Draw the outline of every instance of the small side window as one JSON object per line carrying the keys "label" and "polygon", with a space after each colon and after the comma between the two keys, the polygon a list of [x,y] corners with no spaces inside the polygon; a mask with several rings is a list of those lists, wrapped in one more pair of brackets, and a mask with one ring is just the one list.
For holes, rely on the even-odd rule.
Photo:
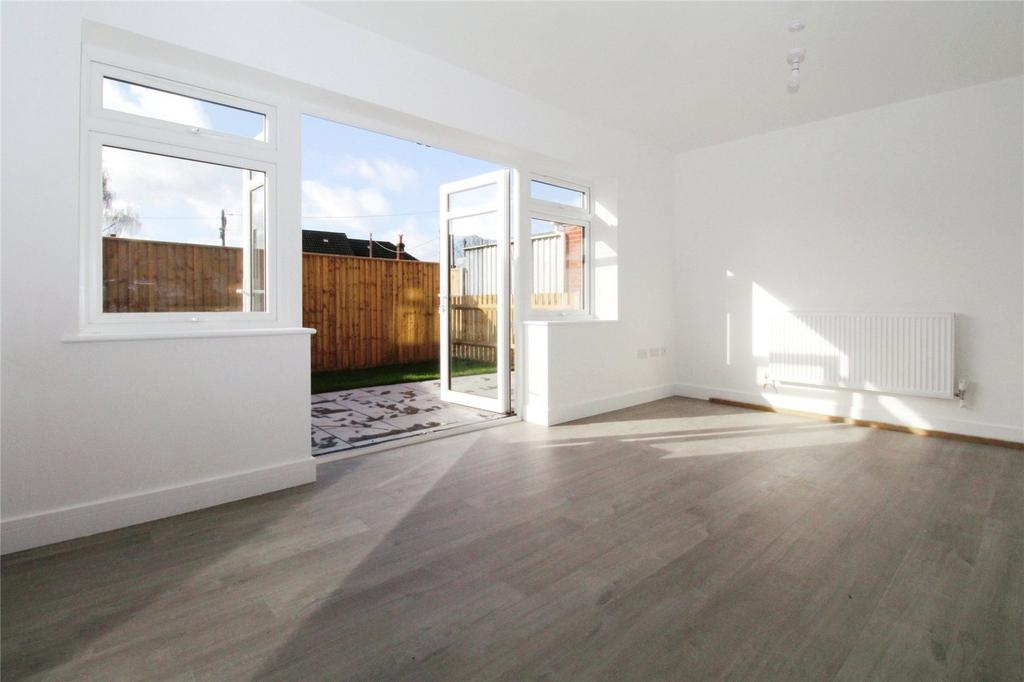
{"label": "small side window", "polygon": [[585,265],[586,225],[534,218],[531,221],[531,235],[533,266],[531,305],[534,309],[560,311],[581,311],[586,309]]}
{"label": "small side window", "polygon": [[559,316],[586,314],[590,309],[590,240],[589,188],[566,181],[542,176],[535,176],[530,179],[530,199],[528,203],[531,233],[530,259],[532,264],[532,274],[530,308],[542,315],[549,313]]}
{"label": "small side window", "polygon": [[551,203],[566,207],[587,210],[587,195],[585,190],[544,181],[533,179],[530,186],[531,199],[544,202]]}
{"label": "small side window", "polygon": [[153,87],[105,76],[102,82],[102,107],[107,110],[134,115],[258,141],[267,141],[267,120],[264,114],[184,95]]}

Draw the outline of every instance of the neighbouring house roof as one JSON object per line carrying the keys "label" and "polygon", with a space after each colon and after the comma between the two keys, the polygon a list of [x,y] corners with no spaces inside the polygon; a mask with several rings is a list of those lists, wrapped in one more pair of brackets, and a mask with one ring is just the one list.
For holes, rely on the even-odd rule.
{"label": "neighbouring house roof", "polygon": [[335,255],[354,255],[346,234],[312,230],[302,230],[303,252],[308,253],[330,254]]}
{"label": "neighbouring house roof", "polygon": [[[303,253],[309,253],[369,257],[369,240],[348,238],[345,233],[310,230],[304,229],[302,233],[303,237]],[[373,239],[373,257],[378,258],[395,260],[398,247],[390,241],[384,241]],[[419,260],[404,251],[400,259],[414,261]]]}

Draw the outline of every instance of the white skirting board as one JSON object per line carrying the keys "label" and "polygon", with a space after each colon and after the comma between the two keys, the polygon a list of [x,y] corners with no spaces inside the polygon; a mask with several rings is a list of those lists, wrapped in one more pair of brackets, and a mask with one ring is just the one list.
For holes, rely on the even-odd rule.
{"label": "white skirting board", "polygon": [[0,526],[0,552],[5,554],[90,535],[205,508],[316,481],[316,461],[309,456],[292,462],[171,487],[3,520]]}
{"label": "white skirting board", "polygon": [[851,414],[849,410],[835,409],[826,410],[818,409],[796,396],[787,396],[780,394],[776,402],[770,402],[759,392],[746,392],[689,384],[675,384],[674,394],[679,396],[704,400],[716,398],[814,413],[832,416],[864,420],[950,433],[1016,442],[1024,442],[1024,427],[1009,425],[993,424],[920,415],[913,419],[902,419],[886,410],[863,408],[859,409],[856,414]]}
{"label": "white skirting board", "polygon": [[581,402],[560,405],[556,407],[527,404],[524,409],[524,419],[528,422],[544,426],[555,425],[653,401],[675,395],[675,387],[671,383],[658,386],[621,393]]}

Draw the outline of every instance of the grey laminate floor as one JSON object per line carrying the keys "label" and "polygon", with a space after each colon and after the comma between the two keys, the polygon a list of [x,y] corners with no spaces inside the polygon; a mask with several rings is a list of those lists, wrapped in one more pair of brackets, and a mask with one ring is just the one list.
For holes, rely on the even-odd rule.
{"label": "grey laminate floor", "polygon": [[321,466],[318,484],[4,558],[2,582],[2,672],[4,680],[39,679],[536,679],[1021,679],[1024,602],[1024,456],[1018,451],[817,422],[681,399],[670,399],[552,429],[516,424]]}

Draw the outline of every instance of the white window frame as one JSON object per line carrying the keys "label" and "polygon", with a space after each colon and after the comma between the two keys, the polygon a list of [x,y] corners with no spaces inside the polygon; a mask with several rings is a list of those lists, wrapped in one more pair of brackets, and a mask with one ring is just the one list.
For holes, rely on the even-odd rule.
{"label": "white window frame", "polygon": [[[204,77],[176,72],[126,56],[87,46],[83,50],[82,73],[80,292],[80,333],[101,333],[130,334],[188,331],[201,332],[271,326],[278,320],[277,249],[278,218],[277,177],[278,160],[276,107],[223,93],[221,88]],[[102,236],[99,227],[102,223],[102,150],[105,146],[263,172],[266,179],[265,311],[116,313],[103,311]],[[260,113],[265,116],[265,140],[252,139],[102,108],[102,86],[104,76],[214,103]]]}
{"label": "white window frame", "polygon": [[[169,77],[157,77],[142,72],[119,67],[98,58],[92,60],[89,75],[89,103],[88,112],[91,118],[100,122],[121,123],[134,127],[146,128],[176,136],[181,136],[204,148],[214,148],[229,152],[259,155],[268,148],[276,149],[276,131],[274,125],[274,107],[214,90],[182,82]],[[264,140],[251,139],[211,129],[193,127],[186,124],[105,108],[103,104],[103,78],[108,78],[215,104],[263,115],[265,120]]]}
{"label": "white window frame", "polygon": [[[542,210],[554,211],[561,214],[581,216],[585,219],[589,219],[590,213],[590,190],[589,186],[568,180],[536,174],[531,174],[528,179],[527,188],[529,193],[528,197],[529,203],[534,204]],[[578,192],[583,195],[583,206],[579,207],[532,197],[532,181]]]}
{"label": "white window frame", "polygon": [[[589,319],[593,317],[593,289],[591,215],[591,194],[589,186],[559,178],[530,173],[527,179],[525,190],[529,193],[525,202],[525,212],[529,227],[528,233],[531,239],[529,253],[530,266],[529,277],[526,281],[529,295],[530,319]],[[583,307],[578,309],[558,310],[533,307],[532,219],[582,226],[584,230],[583,257]],[[582,208],[532,197],[532,180],[580,192],[584,199]]]}

